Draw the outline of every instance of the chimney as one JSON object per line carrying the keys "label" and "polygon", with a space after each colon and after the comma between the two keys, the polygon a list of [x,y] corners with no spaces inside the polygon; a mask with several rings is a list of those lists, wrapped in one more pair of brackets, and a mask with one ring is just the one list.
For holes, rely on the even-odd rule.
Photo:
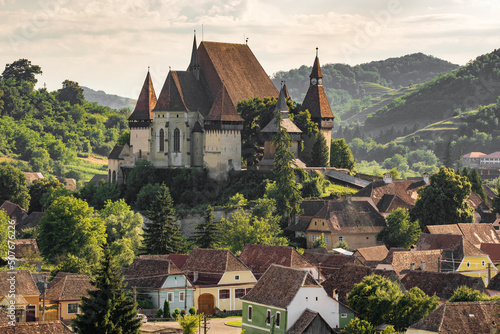
{"label": "chimney", "polygon": [[429,186],[430,181],[429,176],[429,172],[428,174],[427,172],[423,174],[423,180],[427,186],[428,184]]}
{"label": "chimney", "polygon": [[392,174],[389,172],[388,172],[383,175],[383,179],[386,184],[388,184],[392,183]]}
{"label": "chimney", "polygon": [[199,275],[198,271],[194,271],[193,274],[193,282],[196,282],[198,280],[199,276]]}
{"label": "chimney", "polygon": [[410,271],[414,271],[415,269],[415,263],[410,263]]}
{"label": "chimney", "polygon": [[423,260],[421,263],[421,270],[424,271],[425,271],[425,266],[426,264]]}

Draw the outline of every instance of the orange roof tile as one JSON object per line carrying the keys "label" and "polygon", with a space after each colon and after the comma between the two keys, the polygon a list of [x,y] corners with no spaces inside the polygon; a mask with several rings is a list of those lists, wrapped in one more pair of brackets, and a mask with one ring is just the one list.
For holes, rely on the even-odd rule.
{"label": "orange roof tile", "polygon": [[132,114],[130,115],[129,120],[131,121],[152,120],[152,111],[156,104],[157,100],[153,85],[149,71],[148,72],[142,88],[134,110]]}

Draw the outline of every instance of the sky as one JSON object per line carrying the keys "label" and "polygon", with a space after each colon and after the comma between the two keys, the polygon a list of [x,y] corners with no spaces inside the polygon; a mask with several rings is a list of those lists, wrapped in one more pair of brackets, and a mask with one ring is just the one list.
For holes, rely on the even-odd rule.
{"label": "sky", "polygon": [[18,59],[25,58],[42,68],[43,74],[38,77],[38,87],[45,85],[51,91],[61,88],[63,80],[68,79],[93,89],[137,99],[149,66],[156,93],[160,92],[169,70],[186,70],[190,60],[194,30],[198,40],[244,44],[247,37],[249,46],[267,73],[271,76],[278,71],[286,71],[306,65],[311,67],[318,47],[320,64],[335,63],[357,64],[420,52],[462,65],[482,54],[490,52],[500,47],[500,1],[496,0],[293,0],[90,0],[82,1],[60,0],[0,0],[0,69]]}

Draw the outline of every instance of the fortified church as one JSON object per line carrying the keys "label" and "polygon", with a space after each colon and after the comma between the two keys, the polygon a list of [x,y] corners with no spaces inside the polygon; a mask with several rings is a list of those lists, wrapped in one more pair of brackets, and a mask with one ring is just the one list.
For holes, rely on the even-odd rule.
{"label": "fortified church", "polygon": [[[189,65],[186,71],[176,71],[170,70],[158,98],[148,71],[134,111],[129,117],[130,137],[130,145],[116,145],[108,157],[108,182],[124,183],[123,168],[131,168],[139,161],[148,160],[158,168],[182,167],[207,168],[210,177],[216,179],[225,179],[230,170],[241,171],[241,131],[243,127],[243,120],[236,110],[238,102],[247,99],[270,97],[280,98],[275,111],[282,113],[283,125],[290,132],[295,143],[294,150],[299,166],[310,160],[311,148],[314,140],[306,136],[288,119],[285,98],[288,94],[284,85],[280,94],[250,49],[247,44],[234,44],[202,41],[198,47],[195,36]],[[310,78],[310,86],[303,103],[303,110],[308,109],[326,139],[329,148],[334,118],[324,92],[319,61],[317,55]],[[267,134],[264,157],[259,168],[271,168],[274,151],[270,142],[271,135],[277,128],[276,123],[267,125],[263,130],[263,134]],[[304,140],[305,151],[298,152],[296,142]]]}

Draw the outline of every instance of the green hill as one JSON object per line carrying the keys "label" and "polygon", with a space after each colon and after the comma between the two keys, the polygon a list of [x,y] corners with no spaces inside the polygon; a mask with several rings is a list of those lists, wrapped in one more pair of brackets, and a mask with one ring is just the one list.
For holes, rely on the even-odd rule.
{"label": "green hill", "polygon": [[119,110],[123,108],[128,108],[132,110],[135,108],[136,100],[124,97],[121,97],[117,95],[108,94],[101,90],[97,91],[87,87],[82,86],[83,92],[86,100],[90,102],[94,102],[100,105]]}

